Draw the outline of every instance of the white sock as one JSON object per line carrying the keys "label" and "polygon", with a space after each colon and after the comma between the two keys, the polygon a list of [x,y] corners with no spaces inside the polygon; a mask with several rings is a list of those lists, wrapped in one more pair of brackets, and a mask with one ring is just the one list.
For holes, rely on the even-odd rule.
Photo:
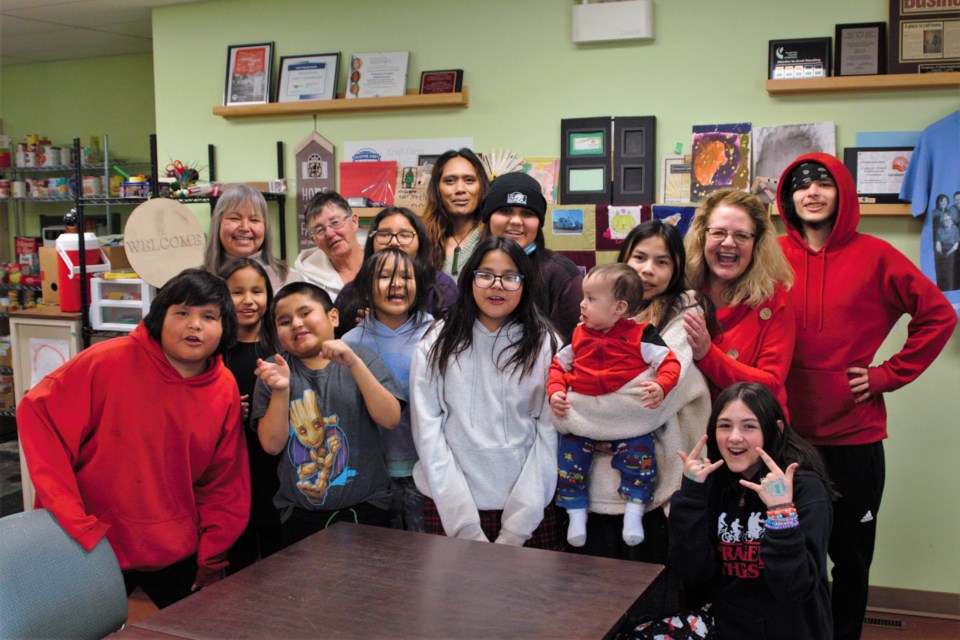
{"label": "white sock", "polygon": [[587,535],[586,530],[587,510],[585,509],[568,509],[567,512],[569,519],[567,538],[568,543],[575,547],[581,547],[585,544]]}
{"label": "white sock", "polygon": [[644,511],[643,503],[627,502],[625,506],[623,530],[622,535],[624,542],[629,546],[636,546],[643,542],[645,536],[642,524],[642,518]]}

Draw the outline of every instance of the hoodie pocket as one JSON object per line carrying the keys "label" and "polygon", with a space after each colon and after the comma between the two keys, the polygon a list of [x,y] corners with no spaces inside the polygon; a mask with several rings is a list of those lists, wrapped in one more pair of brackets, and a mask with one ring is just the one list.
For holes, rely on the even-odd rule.
{"label": "hoodie pocket", "polygon": [[849,382],[849,377],[846,370],[823,370],[795,368],[790,371],[786,384],[792,425],[802,435],[812,435],[815,430],[833,423],[854,409],[856,403]]}

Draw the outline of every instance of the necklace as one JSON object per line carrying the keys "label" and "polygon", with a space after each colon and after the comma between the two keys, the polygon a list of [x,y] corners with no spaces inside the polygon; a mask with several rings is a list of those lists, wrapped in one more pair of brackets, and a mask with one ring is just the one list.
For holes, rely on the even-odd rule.
{"label": "necklace", "polygon": [[461,251],[461,244],[478,228],[478,223],[475,223],[467,233],[462,236],[459,241],[453,234],[452,237],[456,245],[453,254],[453,259],[451,273],[454,276],[458,275],[459,271],[459,262]]}

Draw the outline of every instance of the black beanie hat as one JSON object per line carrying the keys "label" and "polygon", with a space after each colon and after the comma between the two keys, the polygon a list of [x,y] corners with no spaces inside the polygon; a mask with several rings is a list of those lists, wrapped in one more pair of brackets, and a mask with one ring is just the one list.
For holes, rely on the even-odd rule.
{"label": "black beanie hat", "polygon": [[531,210],[537,215],[542,226],[545,220],[546,206],[546,201],[542,194],[541,185],[532,177],[522,172],[512,172],[498,176],[492,182],[482,205],[482,222],[488,223],[492,214],[502,208],[515,206]]}

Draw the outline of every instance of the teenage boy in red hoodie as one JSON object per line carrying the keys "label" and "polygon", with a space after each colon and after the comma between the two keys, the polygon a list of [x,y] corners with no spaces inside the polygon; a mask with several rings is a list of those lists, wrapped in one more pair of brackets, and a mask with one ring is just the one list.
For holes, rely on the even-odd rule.
{"label": "teenage boy in red hoodie", "polygon": [[[873,556],[878,512],[884,484],[884,455],[882,442],[887,436],[884,395],[913,381],[935,360],[954,330],[958,318],[943,294],[910,260],[885,241],[856,231],[860,215],[854,180],[842,163],[831,155],[814,153],[800,156],[783,172],[778,189],[778,202],[788,234],[778,240],[795,273],[796,281],[789,293],[796,311],[797,335],[795,351],[786,384],[792,426],[821,452],[835,487],[841,496],[834,506],[834,523],[828,551],[834,563],[832,597],[835,639],[859,638],[867,600],[869,569]],[[903,314],[911,315],[907,339],[901,351],[878,365],[873,364],[877,349]]]}

